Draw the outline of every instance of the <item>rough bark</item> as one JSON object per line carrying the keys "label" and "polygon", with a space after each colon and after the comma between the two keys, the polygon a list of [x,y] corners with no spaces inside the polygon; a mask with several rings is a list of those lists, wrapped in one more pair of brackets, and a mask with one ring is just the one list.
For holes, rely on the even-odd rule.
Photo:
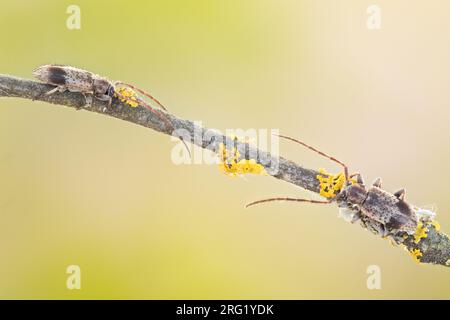
{"label": "rough bark", "polygon": [[[219,151],[219,146],[222,142],[228,146],[234,143],[242,156],[248,158],[255,158],[250,155],[257,155],[258,162],[264,165],[268,174],[276,178],[319,194],[320,186],[317,176],[319,172],[311,169],[305,168],[290,160],[273,155],[241,141],[237,141],[225,136],[217,130],[200,127],[191,121],[183,119],[164,111],[152,112],[142,106],[134,108],[115,99],[109,108],[106,102],[79,93],[69,92],[59,92],[49,95],[44,94],[54,88],[50,85],[34,81],[6,75],[0,75],[0,97],[12,97],[43,101],[57,105],[71,107],[107,115],[143,126],[165,134],[172,135],[174,128],[178,133],[181,129],[188,135],[183,135],[184,140],[215,152]],[[404,243],[407,250],[411,252],[420,252],[419,258],[420,262],[440,265],[450,267],[450,241],[448,236],[436,229],[433,225],[429,225],[427,236],[422,238],[417,244],[413,236],[408,237]],[[276,163],[277,167],[272,166]]]}

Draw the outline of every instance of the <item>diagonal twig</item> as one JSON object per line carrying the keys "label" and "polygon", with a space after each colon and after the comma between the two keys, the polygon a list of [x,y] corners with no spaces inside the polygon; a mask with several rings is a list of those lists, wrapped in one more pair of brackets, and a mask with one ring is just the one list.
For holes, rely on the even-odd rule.
{"label": "diagonal twig", "polygon": [[[185,141],[193,143],[200,147],[210,150],[217,153],[221,143],[228,145],[235,145],[242,156],[258,155],[258,160],[265,168],[268,174],[276,178],[316,193],[320,193],[320,183],[317,178],[320,173],[315,170],[305,168],[290,160],[270,154],[244,142],[234,140],[213,129],[201,127],[191,121],[183,119],[163,110],[158,110],[164,119],[142,106],[133,108],[115,99],[112,106],[108,108],[107,103],[97,99],[87,100],[83,94],[72,92],[57,92],[51,95],[43,95],[54,87],[50,85],[34,81],[7,75],[0,75],[0,97],[14,97],[47,102],[57,105],[66,106],[103,114],[140,125],[168,135],[173,135],[173,128],[177,131],[182,131],[188,134],[182,137]],[[427,228],[427,234],[418,241],[413,236],[409,236],[404,243],[405,248],[410,252],[415,252],[418,259],[422,263],[429,263],[450,267],[450,238],[434,225],[429,224]],[[278,163],[275,170],[273,163]]]}

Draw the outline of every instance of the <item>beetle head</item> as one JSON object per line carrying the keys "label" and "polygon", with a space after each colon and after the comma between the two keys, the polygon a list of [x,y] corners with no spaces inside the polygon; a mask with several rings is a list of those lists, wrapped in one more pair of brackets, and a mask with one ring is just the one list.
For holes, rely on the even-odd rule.
{"label": "beetle head", "polygon": [[359,184],[354,184],[347,186],[344,190],[344,199],[341,200],[343,200],[350,204],[355,205],[362,205],[365,200],[367,196],[367,191],[364,186],[363,186]]}
{"label": "beetle head", "polygon": [[107,90],[106,94],[112,98],[114,97],[115,91],[115,87],[112,85],[110,85]]}
{"label": "beetle head", "polygon": [[94,84],[93,82],[94,87],[94,91],[95,93],[109,95],[109,88],[111,87],[111,83],[108,81],[104,79],[94,79]]}

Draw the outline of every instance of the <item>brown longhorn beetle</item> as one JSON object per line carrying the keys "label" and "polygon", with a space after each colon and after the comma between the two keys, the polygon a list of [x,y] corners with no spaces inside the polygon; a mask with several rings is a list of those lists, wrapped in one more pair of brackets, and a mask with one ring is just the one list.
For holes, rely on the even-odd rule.
{"label": "brown longhorn beetle", "polygon": [[261,203],[275,201],[285,201],[306,202],[320,204],[328,204],[336,202],[339,208],[340,214],[344,219],[352,223],[360,221],[362,226],[366,228],[370,231],[383,237],[389,237],[397,243],[403,242],[405,236],[414,234],[418,225],[419,220],[428,220],[434,216],[433,212],[413,206],[405,201],[405,189],[401,189],[393,194],[381,189],[381,178],[377,178],[371,186],[366,187],[363,181],[361,174],[357,173],[349,175],[347,165],[333,157],[299,140],[283,135],[279,135],[279,137],[295,142],[337,163],[344,168],[345,184],[335,197],[325,201],[298,198],[280,197],[264,199],[247,204],[247,207]]}
{"label": "brown longhorn beetle", "polygon": [[[82,93],[85,97],[89,94],[102,101],[107,101],[109,108],[115,95],[123,101],[127,101],[127,97],[124,97],[121,93],[116,90],[116,86],[126,86],[144,95],[152,100],[163,110],[168,111],[158,100],[148,93],[130,84],[120,81],[111,81],[103,77],[86,70],[65,65],[53,64],[39,66],[33,71],[33,75],[42,82],[56,86],[55,88],[45,93],[45,95],[50,95],[58,91],[63,92],[67,90],[71,92],[77,92]],[[169,128],[173,129],[173,127],[165,116],[160,112],[152,107],[140,98],[136,97],[137,102],[161,118]],[[187,150],[190,156],[190,152],[184,140],[180,137]]]}
{"label": "brown longhorn beetle", "polygon": [[[127,86],[137,91],[146,96],[158,104],[158,106],[164,110],[167,110],[159,101],[149,94],[127,83],[119,81],[115,81],[113,82],[103,77],[89,71],[65,65],[50,64],[40,66],[33,71],[33,75],[42,82],[56,86],[55,88],[45,93],[47,95],[53,94],[55,91],[63,92],[67,90],[71,92],[79,92],[85,95],[87,94],[91,94],[101,101],[108,101],[108,106],[110,106],[115,95],[121,97],[120,93],[115,90],[116,86],[121,85]],[[155,111],[152,107],[140,99],[139,102],[148,109],[153,112]]]}

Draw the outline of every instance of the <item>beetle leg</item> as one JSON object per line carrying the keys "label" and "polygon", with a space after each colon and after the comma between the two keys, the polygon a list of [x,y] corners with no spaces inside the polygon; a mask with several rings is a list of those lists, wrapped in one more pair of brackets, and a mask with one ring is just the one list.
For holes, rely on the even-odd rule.
{"label": "beetle leg", "polygon": [[363,216],[361,219],[361,225],[366,228],[371,232],[376,235],[378,235],[384,238],[387,234],[386,228],[383,224],[376,221],[367,217],[368,216]]}
{"label": "beetle leg", "polygon": [[359,173],[354,173],[349,176],[351,178],[356,177],[356,182],[361,185],[364,186],[364,182],[361,174]]}
{"label": "beetle leg", "polygon": [[101,95],[96,95],[96,98],[102,101],[110,101],[111,99],[112,98],[108,95],[100,94]]}
{"label": "beetle leg", "polygon": [[378,235],[383,238],[384,238],[387,236],[387,232],[385,227],[383,224],[373,221],[369,222],[369,224],[373,229],[375,231],[374,233]]}
{"label": "beetle leg", "polygon": [[45,95],[50,95],[58,91],[60,92],[64,92],[66,89],[66,88],[62,86],[58,86],[45,93]]}
{"label": "beetle leg", "polygon": [[361,215],[359,211],[358,213],[354,214],[351,221],[349,222],[353,224],[354,223],[361,220]]}
{"label": "beetle leg", "polygon": [[380,229],[380,234],[382,238],[386,238],[389,234],[385,225],[381,224]]}
{"label": "beetle leg", "polygon": [[390,238],[394,243],[394,244],[398,245],[404,242],[404,238],[403,237],[398,235],[393,234],[389,236]]}
{"label": "beetle leg", "polygon": [[112,98],[108,95],[102,94],[98,94],[100,95],[95,95],[96,98],[101,101],[107,101],[108,103],[108,108],[110,107],[112,102]]}
{"label": "beetle leg", "polygon": [[379,176],[373,183],[372,185],[376,187],[381,188],[382,182],[382,180]]}
{"label": "beetle leg", "polygon": [[108,102],[107,109],[110,109],[112,103],[112,99],[109,95],[103,94],[94,94],[94,95],[98,100],[102,101],[106,101]]}
{"label": "beetle leg", "polygon": [[365,228],[372,233],[376,235],[378,235],[380,234],[379,230],[378,223],[372,220],[366,216],[362,216],[360,222],[361,226],[364,228]]}
{"label": "beetle leg", "polygon": [[[85,100],[85,105],[83,106],[91,107],[92,105],[92,100],[93,102],[92,95],[89,94],[84,92],[79,92],[84,96]],[[78,110],[82,109],[81,105],[79,108],[77,105],[76,109]]]}
{"label": "beetle leg", "polygon": [[404,200],[405,196],[405,189],[403,188],[401,189],[394,193],[394,194],[398,199],[403,200]]}

